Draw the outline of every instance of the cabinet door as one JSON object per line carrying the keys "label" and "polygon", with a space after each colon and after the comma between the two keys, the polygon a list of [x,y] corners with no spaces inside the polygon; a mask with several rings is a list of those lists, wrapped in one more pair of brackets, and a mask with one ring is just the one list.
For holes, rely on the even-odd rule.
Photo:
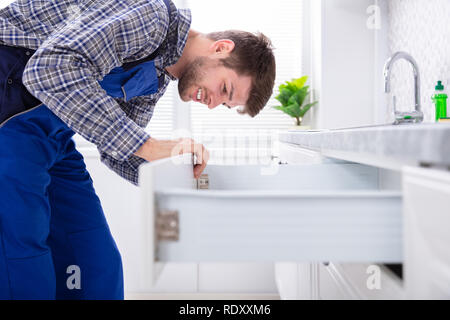
{"label": "cabinet door", "polygon": [[373,300],[380,299],[384,300],[399,299],[404,299],[404,291],[402,285],[402,281],[383,265],[353,263],[325,263],[320,265],[319,286],[319,295],[321,299],[336,299],[340,300],[357,299],[366,299]]}
{"label": "cabinet door", "polygon": [[407,167],[403,171],[403,186],[405,201],[404,211],[405,229],[405,251],[404,278],[407,297],[411,299],[450,299],[450,252],[449,248],[450,238],[450,172],[446,171],[421,168]]}
{"label": "cabinet door", "polygon": [[377,190],[377,169],[357,164],[283,165],[269,169],[258,166],[208,166],[205,172],[209,175],[209,190],[194,189],[191,163],[182,162],[178,157],[146,164],[141,167],[140,181],[142,196],[142,225],[139,231],[147,248],[142,252],[141,269],[144,284],[151,285],[158,268],[165,262],[266,262],[287,261],[304,262],[319,261],[354,262],[400,262],[402,257],[401,242],[401,196],[399,192]]}

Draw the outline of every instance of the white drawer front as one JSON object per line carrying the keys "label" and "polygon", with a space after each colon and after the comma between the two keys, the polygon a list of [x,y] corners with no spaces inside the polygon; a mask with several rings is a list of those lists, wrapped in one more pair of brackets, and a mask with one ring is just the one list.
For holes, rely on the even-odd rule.
{"label": "white drawer front", "polygon": [[[400,262],[402,257],[401,242],[401,195],[397,192],[377,191],[377,169],[355,164],[289,165],[281,165],[276,175],[262,175],[259,166],[209,166],[206,171],[209,175],[211,190],[198,190],[191,188],[192,182],[181,182],[192,169],[190,164],[171,167],[169,159],[163,162],[144,165],[141,169],[141,184],[143,200],[143,238],[149,243],[148,252],[143,253],[146,278],[155,261],[166,262],[266,262],[285,261],[308,262],[314,261],[359,262]],[[176,211],[178,235],[177,241],[158,241],[154,225],[157,213],[165,210]],[[174,182],[174,188],[169,186],[172,178]],[[159,180],[165,181],[160,185]]]}
{"label": "white drawer front", "polygon": [[200,192],[196,190],[186,194],[167,192],[161,192],[157,194],[158,207],[178,211],[180,237],[179,241],[161,241],[158,246],[159,250],[158,258],[163,261],[197,262],[206,261],[346,261],[373,261],[398,262],[400,257],[401,233],[400,201],[397,193],[360,192],[305,192],[301,194],[275,192],[267,192],[255,194],[232,192],[225,194],[209,191]]}
{"label": "white drawer front", "polygon": [[450,252],[449,248],[450,238],[450,172],[426,168],[405,167],[403,171],[403,187],[405,199],[404,213],[405,239],[405,286],[408,299],[450,299]]}

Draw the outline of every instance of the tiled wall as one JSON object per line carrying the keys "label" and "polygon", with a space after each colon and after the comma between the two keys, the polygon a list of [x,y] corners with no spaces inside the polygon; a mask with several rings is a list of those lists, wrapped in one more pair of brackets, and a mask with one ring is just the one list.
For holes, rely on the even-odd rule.
{"label": "tiled wall", "polygon": [[[435,84],[439,79],[444,82],[447,95],[450,92],[450,0],[388,0],[388,16],[389,28],[388,35],[390,52],[405,51],[411,54],[418,63],[421,77],[421,95],[422,109],[424,113],[424,121],[431,122],[434,118],[434,107],[431,100]],[[398,61],[394,67],[392,77],[392,92],[397,98],[397,109],[402,111],[413,108],[414,98],[414,82],[410,65],[404,61]]]}

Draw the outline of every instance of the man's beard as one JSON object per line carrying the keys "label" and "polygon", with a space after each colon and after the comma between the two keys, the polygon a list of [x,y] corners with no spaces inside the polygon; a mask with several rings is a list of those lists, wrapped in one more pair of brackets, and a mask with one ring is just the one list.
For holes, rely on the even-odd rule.
{"label": "man's beard", "polygon": [[189,100],[189,91],[194,85],[199,83],[206,74],[206,70],[212,67],[218,63],[214,60],[207,57],[197,57],[187,66],[185,71],[180,77],[178,83],[178,91],[181,98],[185,101]]}

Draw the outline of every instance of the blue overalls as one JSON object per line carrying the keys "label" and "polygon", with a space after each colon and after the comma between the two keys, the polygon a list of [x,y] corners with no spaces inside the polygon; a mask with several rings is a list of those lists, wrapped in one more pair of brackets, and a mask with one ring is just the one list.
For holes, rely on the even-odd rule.
{"label": "blue overalls", "polygon": [[[34,51],[24,48],[0,45],[0,299],[123,299],[123,277],[121,256],[112,237],[99,200],[81,154],[76,150],[72,137],[75,133],[44,105],[27,91],[21,82],[24,66]],[[139,64],[133,64],[113,69],[100,83],[110,96],[127,98],[156,92],[159,84],[153,61],[146,61]]]}

